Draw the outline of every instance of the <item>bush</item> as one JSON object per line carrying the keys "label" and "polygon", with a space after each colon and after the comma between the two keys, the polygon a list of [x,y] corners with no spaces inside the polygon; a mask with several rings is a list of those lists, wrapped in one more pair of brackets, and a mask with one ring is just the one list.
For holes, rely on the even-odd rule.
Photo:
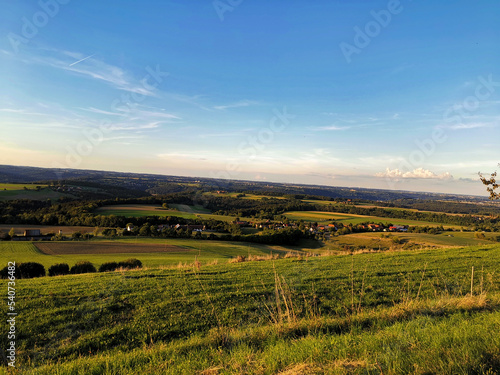
{"label": "bush", "polygon": [[236,256],[238,257],[232,258],[228,261],[230,262],[228,263],[237,263],[244,262],[246,261],[246,257],[241,255]]}
{"label": "bush", "polygon": [[42,264],[34,262],[29,262],[25,263],[20,263],[18,267],[21,275],[21,278],[28,278],[41,277],[46,275],[46,272],[44,267]]}
{"label": "bush", "polygon": [[401,244],[402,242],[401,238],[397,237],[392,237],[391,240],[394,244]]}
{"label": "bush", "polygon": [[140,260],[133,258],[131,258],[124,261],[118,263],[118,268],[132,269],[136,268],[140,268],[142,267],[142,263]]}
{"label": "bush", "polygon": [[51,276],[66,275],[70,273],[70,269],[68,264],[64,263],[59,263],[61,264],[56,264],[51,266],[48,270],[48,275]]}
{"label": "bush", "polygon": [[99,272],[102,272],[113,271],[118,268],[118,263],[114,262],[106,262],[108,263],[103,263],[99,268]]}
{"label": "bush", "polygon": [[[16,264],[15,273],[15,278],[18,279],[24,278],[25,279],[37,277],[41,277],[47,275],[44,267],[42,264],[34,262],[27,262],[23,263]],[[0,278],[5,279],[9,277],[8,272],[8,267],[4,267],[0,272]]]}
{"label": "bush", "polygon": [[96,269],[92,263],[88,261],[81,261],[76,263],[73,267],[71,267],[70,273],[72,274],[93,273],[97,272]]}
{"label": "bush", "polygon": [[[8,279],[10,275],[9,274],[8,265],[1,270],[0,271],[0,278],[3,279]],[[15,271],[15,278],[20,280],[21,276],[18,266],[16,264]]]}

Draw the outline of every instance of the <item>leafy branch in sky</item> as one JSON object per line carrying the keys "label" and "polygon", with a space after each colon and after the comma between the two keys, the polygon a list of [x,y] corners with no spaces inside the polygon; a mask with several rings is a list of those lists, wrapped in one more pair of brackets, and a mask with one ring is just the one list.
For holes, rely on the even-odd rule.
{"label": "leafy branch in sky", "polygon": [[483,184],[487,186],[487,190],[490,194],[490,199],[500,199],[500,193],[495,191],[499,186],[499,185],[496,180],[497,172],[495,172],[491,174],[489,178],[485,177],[480,173],[479,172],[480,180],[481,180]]}

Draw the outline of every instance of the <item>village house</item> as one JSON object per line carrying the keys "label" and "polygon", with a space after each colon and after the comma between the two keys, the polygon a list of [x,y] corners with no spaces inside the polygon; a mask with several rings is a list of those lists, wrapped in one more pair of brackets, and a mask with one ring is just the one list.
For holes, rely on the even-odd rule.
{"label": "village house", "polygon": [[384,228],[381,225],[377,224],[368,224],[369,229],[371,229],[373,231],[380,231]]}
{"label": "village house", "polygon": [[389,227],[389,231],[405,232],[409,231],[408,230],[407,226],[395,225]]}
{"label": "village house", "polygon": [[176,229],[180,229],[188,231],[190,230],[192,231],[196,231],[200,232],[205,230],[207,226],[203,225],[182,225],[178,224],[173,227]]}
{"label": "village house", "polygon": [[251,224],[247,221],[234,221],[231,223],[236,224],[243,227],[244,226],[248,226]]}

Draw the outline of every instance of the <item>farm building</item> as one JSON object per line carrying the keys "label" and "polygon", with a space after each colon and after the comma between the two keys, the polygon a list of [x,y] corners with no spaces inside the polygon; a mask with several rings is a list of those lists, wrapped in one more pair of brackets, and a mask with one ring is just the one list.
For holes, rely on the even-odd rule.
{"label": "farm building", "polygon": [[178,224],[173,227],[176,229],[181,229],[185,230],[198,231],[200,232],[205,230],[206,229],[205,225],[182,225]]}
{"label": "farm building", "polygon": [[25,229],[24,232],[23,236],[16,236],[11,239],[14,241],[24,241],[43,240],[50,240],[52,236],[42,235],[40,230],[38,229]]}
{"label": "farm building", "polygon": [[41,235],[41,231],[38,229],[26,229],[24,232],[24,236],[26,237],[39,236]]}
{"label": "farm building", "polygon": [[389,229],[391,231],[405,232],[409,229],[406,226],[396,225],[392,226],[390,226]]}

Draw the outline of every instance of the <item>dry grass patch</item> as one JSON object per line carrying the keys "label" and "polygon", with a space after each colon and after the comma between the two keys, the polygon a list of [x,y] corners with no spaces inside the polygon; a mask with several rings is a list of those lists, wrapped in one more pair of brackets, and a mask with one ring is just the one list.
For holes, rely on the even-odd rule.
{"label": "dry grass patch", "polygon": [[277,373],[280,375],[308,375],[323,374],[324,372],[321,368],[315,365],[301,363],[301,364],[292,365],[285,370],[281,372]]}

